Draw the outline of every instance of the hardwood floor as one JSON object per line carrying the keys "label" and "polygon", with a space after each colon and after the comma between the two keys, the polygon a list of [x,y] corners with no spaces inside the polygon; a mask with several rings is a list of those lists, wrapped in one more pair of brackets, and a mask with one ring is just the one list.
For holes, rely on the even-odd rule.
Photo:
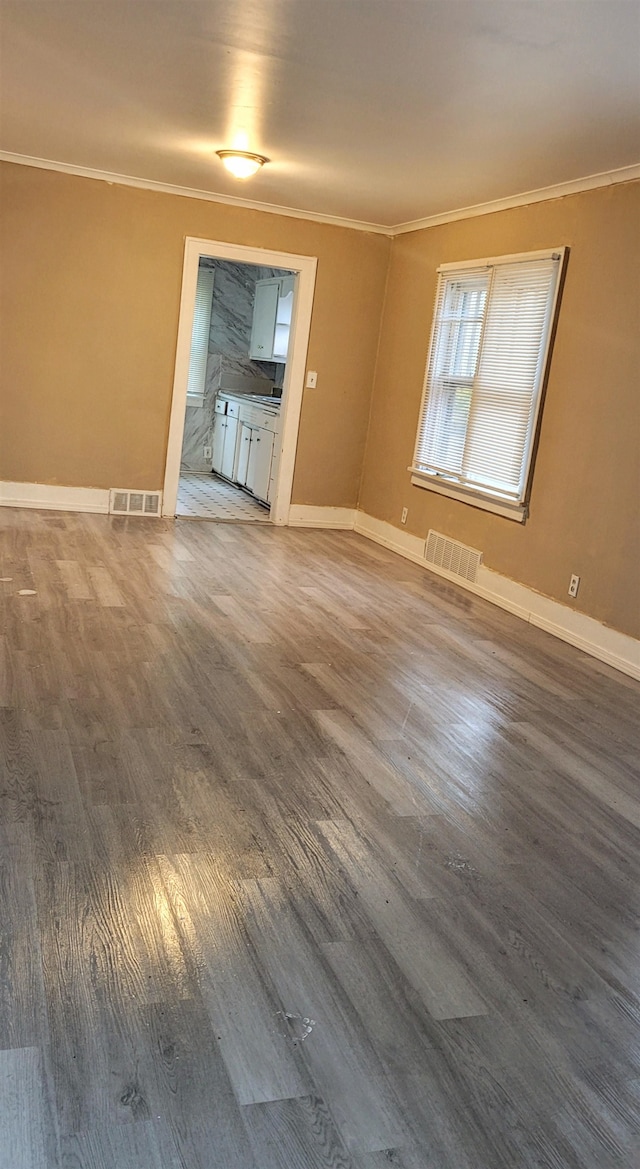
{"label": "hardwood floor", "polygon": [[441,1169],[629,1169],[639,1163],[640,1017],[638,683],[352,533],[121,519],[3,509],[0,572],[0,1169]]}

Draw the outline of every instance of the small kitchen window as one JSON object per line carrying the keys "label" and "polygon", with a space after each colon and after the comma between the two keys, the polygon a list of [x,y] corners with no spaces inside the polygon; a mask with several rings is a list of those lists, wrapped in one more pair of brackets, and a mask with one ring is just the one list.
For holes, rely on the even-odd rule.
{"label": "small kitchen window", "polygon": [[410,468],[413,484],[444,494],[522,522],[526,517],[534,453],[566,249],[557,249],[464,264],[445,265],[439,269],[432,336],[413,463]]}

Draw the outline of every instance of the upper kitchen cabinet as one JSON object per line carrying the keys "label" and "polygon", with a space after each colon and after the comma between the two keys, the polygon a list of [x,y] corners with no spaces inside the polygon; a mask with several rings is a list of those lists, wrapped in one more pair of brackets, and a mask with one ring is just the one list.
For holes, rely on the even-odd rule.
{"label": "upper kitchen cabinet", "polygon": [[283,277],[273,277],[257,281],[256,286],[249,357],[257,359],[286,363],[292,314],[295,276],[291,274]]}

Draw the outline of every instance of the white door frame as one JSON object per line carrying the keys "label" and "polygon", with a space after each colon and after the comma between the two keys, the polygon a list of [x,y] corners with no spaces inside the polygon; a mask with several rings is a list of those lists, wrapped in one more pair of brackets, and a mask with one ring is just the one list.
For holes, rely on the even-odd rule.
{"label": "white door frame", "polygon": [[275,495],[271,503],[270,518],[277,525],[288,524],[300,416],[318,258],[187,236],[185,247],[174,378],[163,493],[162,516],[175,517],[187,398],[187,387],[198,268],[200,258],[205,257],[284,269],[298,273],[284,382],[280,430],[280,453]]}

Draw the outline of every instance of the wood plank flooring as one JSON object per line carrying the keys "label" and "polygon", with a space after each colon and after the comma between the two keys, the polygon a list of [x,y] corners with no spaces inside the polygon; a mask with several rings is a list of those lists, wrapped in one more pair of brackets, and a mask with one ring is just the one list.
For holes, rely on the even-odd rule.
{"label": "wood plank flooring", "polygon": [[418,1169],[630,1169],[640,1163],[640,1007],[638,685],[604,665],[354,534],[3,510],[0,520],[0,1169]]}

